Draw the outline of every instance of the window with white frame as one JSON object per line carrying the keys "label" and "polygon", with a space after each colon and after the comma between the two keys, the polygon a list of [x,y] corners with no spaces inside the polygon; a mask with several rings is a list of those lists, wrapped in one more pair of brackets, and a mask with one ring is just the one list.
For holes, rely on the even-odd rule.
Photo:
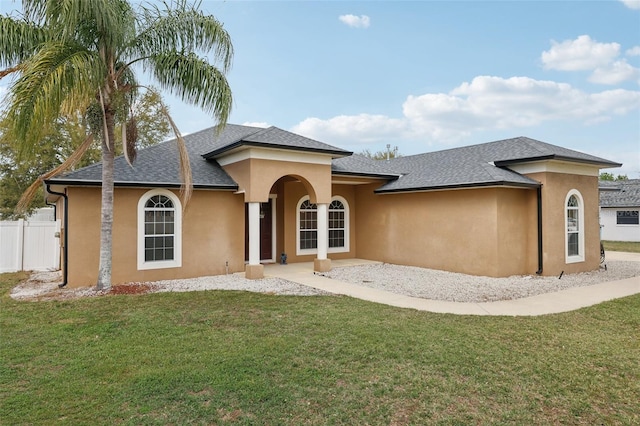
{"label": "window with white frame", "polygon": [[616,212],[616,225],[636,225],[640,224],[639,217],[639,210],[620,210]]}
{"label": "window with white frame", "polygon": [[176,267],[181,266],[181,207],[179,199],[172,193],[166,190],[151,190],[141,197],[138,204],[138,269],[156,269]]}
{"label": "window with white frame", "polygon": [[[333,197],[328,209],[328,252],[332,253],[349,251],[349,207],[347,202],[342,196]],[[317,235],[318,231],[317,214],[317,208],[316,204],[311,203],[308,196],[304,196],[298,203],[297,212],[297,254],[313,254],[317,253]]]}
{"label": "window with white frame", "polygon": [[317,206],[307,199],[302,201],[298,210],[299,216],[298,225],[299,223],[299,247],[300,251],[307,250],[317,249]]}
{"label": "window with white frame", "polygon": [[328,217],[329,222],[328,233],[329,238],[328,247],[331,248],[345,248],[345,237],[346,233],[345,222],[346,218],[345,214],[346,212],[345,205],[340,199],[333,199],[329,206]]}
{"label": "window with white frame", "polygon": [[584,261],[584,209],[582,197],[578,191],[574,189],[569,192],[566,198],[565,205],[565,219],[566,237],[565,250],[566,262],[569,263]]}

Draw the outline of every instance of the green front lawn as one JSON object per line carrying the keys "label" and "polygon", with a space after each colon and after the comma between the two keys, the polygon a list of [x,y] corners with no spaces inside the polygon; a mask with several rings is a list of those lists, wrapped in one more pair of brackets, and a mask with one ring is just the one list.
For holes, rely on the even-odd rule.
{"label": "green front lawn", "polygon": [[528,318],[455,316],[400,309],[343,297],[288,297],[224,291],[116,296],[53,302],[16,302],[8,297],[9,289],[26,276],[19,274],[0,274],[0,424],[312,424],[575,424],[640,424],[640,295],[565,314]]}
{"label": "green front lawn", "polygon": [[605,251],[616,251],[629,252],[640,253],[640,242],[634,242],[612,241],[602,241]]}

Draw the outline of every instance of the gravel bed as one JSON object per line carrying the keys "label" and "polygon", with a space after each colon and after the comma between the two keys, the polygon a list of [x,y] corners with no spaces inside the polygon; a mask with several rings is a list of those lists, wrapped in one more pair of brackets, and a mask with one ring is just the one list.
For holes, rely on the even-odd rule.
{"label": "gravel bed", "polygon": [[133,282],[122,285],[113,286],[111,292],[98,291],[93,288],[63,289],[57,287],[62,281],[61,271],[44,271],[42,272],[34,272],[28,280],[12,289],[10,296],[17,300],[63,300],[84,297],[95,297],[110,294],[134,294],[164,292],[179,292],[213,290],[228,290],[247,291],[281,295],[311,296],[318,295],[329,295],[330,293],[279,278],[266,278],[258,280],[249,280],[244,278],[243,274],[236,274],[202,277],[189,279],[171,280],[152,282]]}
{"label": "gravel bed", "polygon": [[179,280],[168,280],[149,283],[144,283],[151,286],[153,292],[181,292],[207,290],[237,290],[282,295],[310,296],[317,295],[325,295],[332,294],[327,292],[279,278],[266,278],[255,280],[245,279],[242,273],[237,274],[203,277]]}
{"label": "gravel bed", "polygon": [[607,270],[602,269],[591,272],[563,275],[560,279],[556,276],[548,277],[534,276],[514,276],[506,278],[495,278],[469,275],[414,267],[389,264],[374,264],[333,268],[326,276],[334,279],[404,295],[435,300],[461,302],[483,302],[515,299],[577,287],[624,279],[640,275],[640,263],[631,261],[607,261]]}
{"label": "gravel bed", "polygon": [[[585,273],[566,275],[562,277],[516,276],[505,278],[480,277],[442,271],[388,264],[372,264],[333,268],[326,276],[334,279],[405,295],[436,300],[463,302],[482,302],[514,299],[576,287],[623,279],[640,275],[640,263],[628,261],[607,261],[608,269]],[[258,280],[246,280],[241,273],[197,278],[151,282],[135,282],[113,287],[111,294],[135,294],[157,292],[178,292],[212,290],[232,290],[257,292],[278,295],[310,296],[332,294],[279,278],[266,278]],[[60,289],[56,286],[62,281],[60,271],[52,272],[36,272],[25,282],[12,289],[11,298],[23,300],[59,300],[107,295],[92,288]]]}

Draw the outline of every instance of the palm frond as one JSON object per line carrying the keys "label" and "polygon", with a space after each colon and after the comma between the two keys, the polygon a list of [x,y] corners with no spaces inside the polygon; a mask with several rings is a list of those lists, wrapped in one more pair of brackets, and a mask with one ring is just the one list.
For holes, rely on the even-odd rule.
{"label": "palm frond", "polygon": [[48,37],[48,33],[45,29],[23,19],[17,19],[6,16],[0,16],[0,66],[13,67],[30,57],[35,53],[37,49]]}
{"label": "palm frond", "polygon": [[20,214],[25,212],[44,181],[53,177],[73,167],[83,156],[93,143],[93,135],[88,135],[83,142],[65,161],[55,168],[39,177],[36,181],[32,183],[22,195],[16,206],[16,213]]}
{"label": "palm frond", "polygon": [[194,54],[183,54],[174,52],[155,55],[147,60],[152,66],[152,72],[162,87],[181,97],[186,102],[199,106],[207,112],[212,113],[220,124],[226,123],[230,114],[232,105],[232,93],[224,73],[203,59]]}
{"label": "palm frond", "polygon": [[41,50],[30,59],[22,63],[23,68],[20,76],[9,89],[9,100],[11,106],[8,111],[15,121],[16,136],[23,142],[25,147],[30,148],[41,138],[43,129],[60,116],[62,105],[70,99],[79,99],[81,93],[84,99],[94,96],[102,80],[104,73],[99,61],[88,51],[80,46],[67,43],[48,43]]}
{"label": "palm frond", "polygon": [[190,4],[184,0],[177,0],[169,6],[164,2],[165,9],[161,10],[157,5],[153,4],[147,7],[143,7],[143,18],[140,23],[141,28],[138,37],[132,41],[132,48],[138,57],[152,56],[161,52],[200,52],[213,55],[213,60],[221,65],[221,70],[226,73],[230,69],[233,57],[233,48],[230,36],[222,24],[214,16],[202,14],[195,4]]}
{"label": "palm frond", "polygon": [[183,209],[185,209],[191,197],[193,189],[193,183],[191,167],[187,149],[186,148],[186,144],[180,132],[165,106],[163,106],[162,111],[165,115],[176,137],[176,141],[179,155],[179,160],[181,180],[182,184],[180,189],[180,193]]}

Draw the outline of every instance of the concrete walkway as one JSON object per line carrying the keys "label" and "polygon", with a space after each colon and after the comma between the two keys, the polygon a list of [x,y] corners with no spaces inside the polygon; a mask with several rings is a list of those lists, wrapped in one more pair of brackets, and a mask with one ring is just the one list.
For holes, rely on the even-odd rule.
{"label": "concrete walkway", "polygon": [[[448,313],[466,315],[479,315],[534,316],[566,312],[597,304],[605,301],[640,293],[640,277],[636,277],[583,287],[579,287],[518,299],[492,302],[470,303],[442,301],[412,297],[332,279],[313,273],[313,262],[283,265],[275,264],[265,265],[265,276],[277,277],[336,294],[344,295],[382,304],[438,313]],[[640,253],[607,252],[607,260],[640,261]],[[332,260],[333,267],[380,263],[359,259],[350,259],[346,260]]]}

